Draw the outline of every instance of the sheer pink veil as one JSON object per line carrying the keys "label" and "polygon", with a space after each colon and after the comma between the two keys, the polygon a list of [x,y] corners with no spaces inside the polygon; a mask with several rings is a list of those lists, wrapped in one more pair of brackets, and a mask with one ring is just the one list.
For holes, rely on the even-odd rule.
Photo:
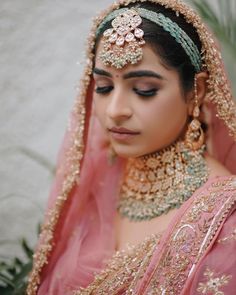
{"label": "sheer pink veil", "polygon": [[[89,122],[88,126],[86,144],[82,162],[80,175],[72,189],[62,212],[55,231],[53,242],[56,246],[51,253],[50,262],[44,269],[42,273],[42,282],[37,294],[69,294],[79,286],[85,286],[93,279],[94,273],[101,269],[103,260],[109,257],[114,250],[114,238],[113,223],[119,179],[122,166],[122,160],[118,159],[115,165],[110,166],[107,156],[107,144],[106,139],[95,116],[90,114],[92,110],[86,109],[86,118]],[[68,165],[68,154],[73,144],[71,133],[74,131],[77,125],[77,116],[72,112],[70,126],[65,136],[58,158],[58,172],[51,193],[49,200],[49,210],[55,207],[56,198],[60,193],[64,184],[64,177],[70,169]],[[43,243],[45,241],[40,241],[39,246]],[[91,96],[86,99],[91,100]]]}
{"label": "sheer pink veil", "polygon": [[[108,143],[104,134],[94,115],[92,102],[93,90],[92,68],[93,64],[93,52],[96,28],[109,12],[119,7],[124,1],[113,5],[106,11],[96,18],[88,42],[88,59],[83,77],[81,81],[80,91],[71,114],[70,121],[58,157],[56,177],[52,187],[49,199],[47,212],[37,248],[35,252],[33,268],[30,276],[27,295],[40,294],[38,295],[53,294],[62,295],[72,294],[72,290],[87,286],[94,279],[94,273],[101,269],[106,258],[110,257],[115,248],[114,225],[114,219],[116,200],[118,196],[124,163],[122,159],[117,158],[115,163],[111,165],[107,159],[108,149]],[[214,99],[209,99],[210,121],[209,119],[211,150],[212,154],[230,169],[232,173],[236,173],[236,134],[229,136],[229,129],[220,118],[215,115],[219,113],[219,102],[216,108]],[[155,2],[165,5],[172,5],[171,9],[177,10],[177,4],[181,3],[178,9],[184,15],[189,14],[190,22],[199,24],[199,18],[192,13],[188,6],[177,0],[170,4],[168,0],[156,0]],[[236,113],[232,117],[232,104],[229,110],[236,127]],[[210,43],[209,49],[215,45]],[[224,67],[221,72],[225,75]],[[233,104],[232,99],[227,99]]]}
{"label": "sheer pink veil", "polygon": [[216,115],[215,107],[212,104],[209,108],[211,113],[211,122],[210,127],[212,152],[212,156],[215,158],[225,166],[232,174],[236,174],[236,143],[232,137],[230,136],[227,128],[223,122]]}
{"label": "sheer pink veil", "polygon": [[[209,128],[209,140],[210,144],[209,148],[210,154],[226,167],[232,174],[236,174],[236,138],[235,134],[232,136],[229,135],[229,131],[228,127],[223,120],[219,118],[217,107],[206,96],[206,102],[205,104],[208,110],[209,118],[208,126]],[[232,92],[230,85],[230,81],[228,78],[225,67],[221,58],[218,63],[218,67],[224,75],[226,80],[227,86]],[[214,47],[217,51],[220,56],[220,46],[218,41],[214,38],[210,28],[206,26],[207,30],[214,40]],[[234,116],[231,117],[232,122],[235,122],[236,112],[235,108]],[[221,102],[226,105],[224,107],[226,111],[228,106],[226,102]]]}

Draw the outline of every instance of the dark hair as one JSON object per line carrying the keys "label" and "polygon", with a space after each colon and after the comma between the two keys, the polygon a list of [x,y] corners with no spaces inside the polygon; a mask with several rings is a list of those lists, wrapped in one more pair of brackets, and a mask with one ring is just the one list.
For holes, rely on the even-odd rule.
{"label": "dark hair", "polygon": [[[175,69],[179,74],[180,79],[184,93],[185,93],[192,89],[194,84],[194,76],[196,71],[189,58],[182,46],[167,32],[160,26],[144,18],[140,27],[145,33],[144,38],[147,43],[151,45],[153,49],[161,58],[164,64],[168,67]],[[163,14],[181,27],[193,41],[198,48],[201,53],[201,43],[197,33],[195,29],[191,24],[187,23],[183,15],[177,15],[176,12],[171,9],[166,8],[159,4],[149,3],[145,3],[137,2],[137,3],[128,5],[127,8],[136,7],[140,7],[159,13]],[[102,34],[106,29],[111,27],[111,21],[105,25],[100,33],[97,38],[96,43],[100,40]],[[96,51],[96,45],[95,48]]]}

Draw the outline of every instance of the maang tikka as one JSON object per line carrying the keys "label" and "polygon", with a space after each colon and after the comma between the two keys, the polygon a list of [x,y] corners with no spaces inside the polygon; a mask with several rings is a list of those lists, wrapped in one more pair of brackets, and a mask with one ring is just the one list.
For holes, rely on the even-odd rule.
{"label": "maang tikka", "polygon": [[105,18],[100,24],[97,29],[96,36],[98,37],[104,26],[110,21],[112,21],[112,28],[107,29],[103,34],[102,42],[103,44],[103,49],[100,55],[99,55],[103,63],[107,66],[113,66],[119,70],[128,64],[136,64],[142,59],[143,55],[142,47],[145,43],[144,37],[144,32],[140,27],[143,23],[143,19],[150,21],[159,26],[171,35],[182,47],[188,56],[197,73],[201,70],[202,62],[201,54],[198,48],[191,38],[187,34],[179,25],[168,17],[161,13],[157,13],[147,9],[139,7],[133,8],[121,8],[113,11],[108,15]]}
{"label": "maang tikka", "polygon": [[197,87],[197,78],[195,75],[194,82],[194,104],[193,115],[192,113],[193,118],[188,127],[185,137],[185,142],[188,147],[193,151],[198,150],[203,146],[204,142],[204,133],[201,126],[201,122],[199,121],[200,111],[200,110]]}
{"label": "maang tikka", "polygon": [[122,13],[115,18],[112,22],[112,28],[107,29],[103,34],[103,50],[100,56],[101,59],[105,65],[110,65],[115,67],[118,69],[123,68],[127,63],[135,64],[142,59],[143,55],[142,46],[145,42],[143,38],[144,34],[143,30],[138,27],[142,24],[142,19],[138,13],[134,9],[130,9]]}

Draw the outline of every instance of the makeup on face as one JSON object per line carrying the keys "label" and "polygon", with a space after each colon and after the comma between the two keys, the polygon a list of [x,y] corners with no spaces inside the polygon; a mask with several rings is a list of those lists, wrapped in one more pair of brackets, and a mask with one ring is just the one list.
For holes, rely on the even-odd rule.
{"label": "makeup on face", "polygon": [[143,60],[138,65],[130,65],[120,70],[107,66],[103,65],[99,58],[96,59],[93,75],[95,84],[94,95],[94,100],[95,112],[103,129],[107,134],[110,142],[117,154],[123,157],[136,157],[154,152],[172,143],[185,127],[187,119],[187,107],[181,90],[178,73],[174,70],[164,67],[161,61],[148,45],[144,50]]}
{"label": "makeup on face", "polygon": [[140,132],[133,130],[128,129],[123,127],[115,127],[115,126],[111,128],[108,128],[108,131],[111,137],[116,140],[122,141],[129,140],[136,136],[140,134]]}
{"label": "makeup on face", "polygon": [[[131,81],[133,91],[137,94],[142,97],[150,97],[155,96],[159,88],[159,85],[157,85],[156,80],[160,81],[164,80],[164,77],[157,73],[153,71],[149,70],[144,70],[130,71],[122,75],[117,74],[113,75],[109,72],[99,68],[94,68],[93,72],[96,85],[95,92],[98,94],[106,94],[114,89],[115,80],[120,78],[125,81]],[[114,75],[116,77],[113,79]]]}

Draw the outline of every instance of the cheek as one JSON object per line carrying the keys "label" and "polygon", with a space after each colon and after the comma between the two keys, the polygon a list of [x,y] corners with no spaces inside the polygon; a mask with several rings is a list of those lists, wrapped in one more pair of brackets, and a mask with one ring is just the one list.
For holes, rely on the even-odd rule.
{"label": "cheek", "polygon": [[106,109],[105,100],[103,101],[99,98],[96,97],[96,95],[94,95],[93,100],[93,102],[95,114],[102,126],[104,126],[105,122],[105,113]]}
{"label": "cheek", "polygon": [[184,101],[182,97],[178,96],[179,97],[174,96],[170,95],[170,96],[165,95],[162,97],[157,97],[157,100],[154,101],[153,104],[150,104],[149,108],[143,109],[143,114],[146,119],[146,125],[150,132],[153,133],[157,132],[164,135],[164,134],[169,135],[166,133],[173,132],[180,132],[184,126],[187,118],[187,106]]}

